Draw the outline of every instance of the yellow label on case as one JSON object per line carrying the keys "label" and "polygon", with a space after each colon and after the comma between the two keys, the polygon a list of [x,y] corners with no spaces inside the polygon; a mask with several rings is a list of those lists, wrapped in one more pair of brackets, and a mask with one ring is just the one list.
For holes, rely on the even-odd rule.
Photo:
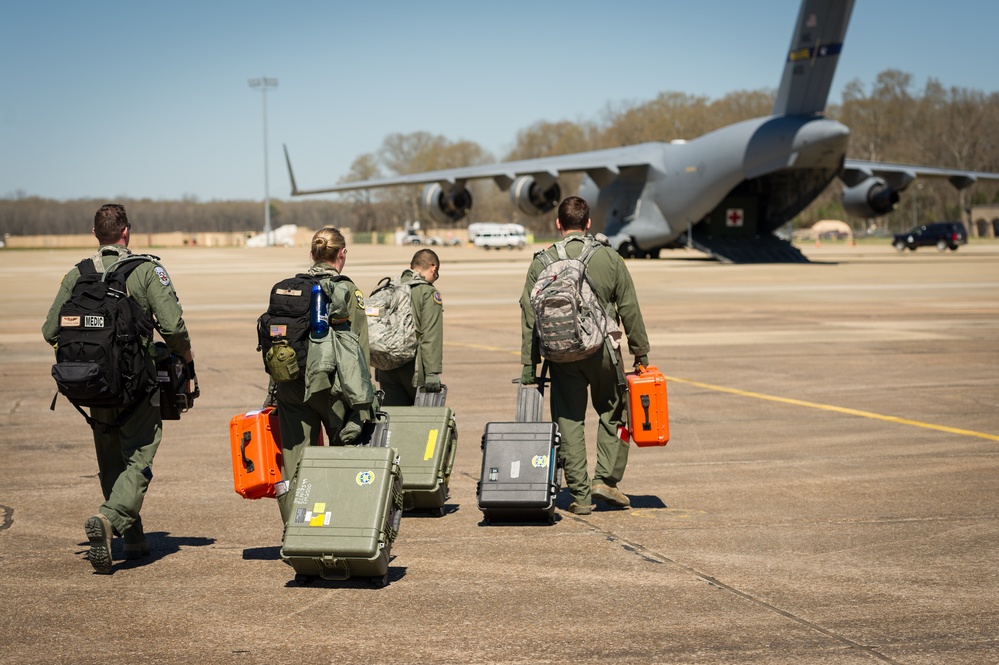
{"label": "yellow label on case", "polygon": [[433,457],[438,436],[439,430],[434,429],[429,431],[424,457],[424,461],[430,460]]}

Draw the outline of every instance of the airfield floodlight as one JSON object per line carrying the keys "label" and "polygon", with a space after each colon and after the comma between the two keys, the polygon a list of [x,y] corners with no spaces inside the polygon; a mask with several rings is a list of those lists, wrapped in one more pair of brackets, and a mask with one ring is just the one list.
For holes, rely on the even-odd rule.
{"label": "airfield floodlight", "polygon": [[913,227],[914,229],[918,228],[918,201],[919,193],[923,188],[923,184],[917,182],[916,188],[913,199]]}
{"label": "airfield floodlight", "polygon": [[268,153],[267,110],[267,89],[273,87],[277,87],[278,83],[278,79],[274,78],[260,77],[262,78],[248,79],[248,85],[252,88],[260,88],[263,94],[263,127],[264,149],[264,180],[265,190],[264,225],[265,245],[270,247],[273,243],[272,238],[270,215],[269,184]]}

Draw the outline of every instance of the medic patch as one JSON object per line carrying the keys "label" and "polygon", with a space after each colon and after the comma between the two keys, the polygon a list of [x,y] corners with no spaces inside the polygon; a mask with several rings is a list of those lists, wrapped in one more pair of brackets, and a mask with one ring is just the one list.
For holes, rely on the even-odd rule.
{"label": "medic patch", "polygon": [[356,481],[358,485],[363,486],[371,484],[374,480],[374,473],[369,470],[359,472],[356,477]]}
{"label": "medic patch", "polygon": [[440,293],[440,292],[435,290],[433,297],[434,301],[439,305],[442,305],[442,297]]}
{"label": "medic patch", "polygon": [[364,301],[362,292],[359,290],[355,290],[354,295],[359,309],[365,309]]}
{"label": "medic patch", "polygon": [[154,272],[162,285],[167,286],[170,284],[170,280],[165,270],[162,267],[158,266],[154,268]]}

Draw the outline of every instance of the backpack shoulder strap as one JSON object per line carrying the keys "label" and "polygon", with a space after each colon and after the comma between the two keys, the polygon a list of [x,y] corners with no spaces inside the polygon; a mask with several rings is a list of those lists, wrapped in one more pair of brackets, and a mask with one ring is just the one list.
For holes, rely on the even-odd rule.
{"label": "backpack shoulder strap", "polygon": [[87,258],[75,265],[80,272],[81,276],[86,275],[94,275],[98,273],[93,258]]}
{"label": "backpack shoulder strap", "polygon": [[[540,261],[542,270],[548,267],[557,260],[564,257],[559,255],[560,250],[559,246],[562,241],[555,243],[548,248],[540,251],[535,254],[535,258]],[[556,251],[556,256],[554,257],[550,255],[548,250],[555,247]],[[564,255],[564,246],[561,251]]]}
{"label": "backpack shoulder strap", "polygon": [[583,250],[578,258],[585,266],[596,252],[598,250],[605,245],[590,236],[585,236],[584,241],[585,245]]}
{"label": "backpack shoulder strap", "polygon": [[153,261],[152,257],[146,255],[134,254],[120,259],[110,266],[105,272],[102,281],[106,281],[109,275],[113,273],[120,275],[125,281],[131,273],[142,264],[148,261]]}

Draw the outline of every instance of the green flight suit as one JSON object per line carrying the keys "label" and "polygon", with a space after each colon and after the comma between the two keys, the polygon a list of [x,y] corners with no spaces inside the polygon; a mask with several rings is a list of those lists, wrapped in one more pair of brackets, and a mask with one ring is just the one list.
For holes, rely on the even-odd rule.
{"label": "green flight suit", "polygon": [[[277,498],[283,521],[287,523],[292,505],[298,465],[306,447],[318,445],[320,432],[325,430],[327,445],[343,445],[339,438],[342,429],[350,422],[352,428],[359,428],[363,420],[371,420],[370,408],[351,409],[342,396],[330,388],[313,391],[306,400],[307,385],[304,375],[294,380],[276,384],[276,396],[283,451],[282,479],[288,481],[289,490]],[[331,333],[335,326],[348,327],[358,338],[364,353],[366,364],[370,362],[367,321],[362,292],[348,279],[337,281],[335,289],[332,280],[321,280],[326,295],[330,297]],[[339,274],[328,263],[316,262],[307,273],[314,276],[331,276]],[[370,378],[370,369],[366,366],[362,371]]]}
{"label": "green flight suit", "polygon": [[[581,505],[592,505],[591,484],[587,470],[586,442],[584,425],[587,403],[587,390],[599,418],[597,438],[597,458],[592,484],[602,483],[614,488],[623,477],[628,460],[629,444],[618,437],[618,428],[627,423],[626,403],[618,389],[617,372],[610,352],[605,348],[589,357],[575,362],[548,362],[551,377],[550,404],[553,419],[558,425],[561,436],[560,453],[567,485],[575,501]],[[635,356],[648,355],[649,343],[634,284],[623,260],[611,247],[605,246],[594,253],[588,263],[587,272],[599,301],[614,312],[627,337],[630,352]],[[520,302],[522,313],[522,338],[521,361],[523,365],[536,365],[541,359],[534,327],[534,313],[531,303],[531,292],[543,268],[541,261],[536,257],[529,268]],[[567,255],[572,258],[579,257],[584,247],[583,232],[575,231],[566,234],[565,238],[578,239],[567,243]],[[557,257],[554,245],[543,251],[553,258]]]}
{"label": "green flight suit", "polygon": [[[140,543],[144,540],[140,513],[145,494],[152,477],[152,465],[162,434],[158,391],[153,391],[150,397],[140,402],[128,419],[118,427],[113,426],[123,409],[91,408],[91,418],[111,426],[108,432],[93,430],[96,453],[104,501],[99,510],[107,517],[115,532],[124,536],[127,543]],[[151,318],[171,351],[181,357],[190,351],[191,343],[178,298],[168,274],[157,260],[142,262],[127,278],[126,285],[128,292]],[[43,337],[55,348],[58,344],[59,311],[69,299],[81,272],[75,266],[65,275],[42,328]],[[122,245],[103,245],[93,257],[98,271],[103,272],[120,258],[133,254]],[[155,340],[151,338],[147,349],[148,363],[155,368]]]}
{"label": "green flight suit", "polygon": [[443,338],[443,311],[442,298],[439,291],[410,268],[402,273],[400,281],[404,283],[415,282],[410,290],[414,323],[417,340],[417,353],[414,359],[392,370],[376,370],[376,378],[384,394],[381,404],[387,406],[412,406],[415,400],[417,387],[423,384],[427,374],[442,374]]}

